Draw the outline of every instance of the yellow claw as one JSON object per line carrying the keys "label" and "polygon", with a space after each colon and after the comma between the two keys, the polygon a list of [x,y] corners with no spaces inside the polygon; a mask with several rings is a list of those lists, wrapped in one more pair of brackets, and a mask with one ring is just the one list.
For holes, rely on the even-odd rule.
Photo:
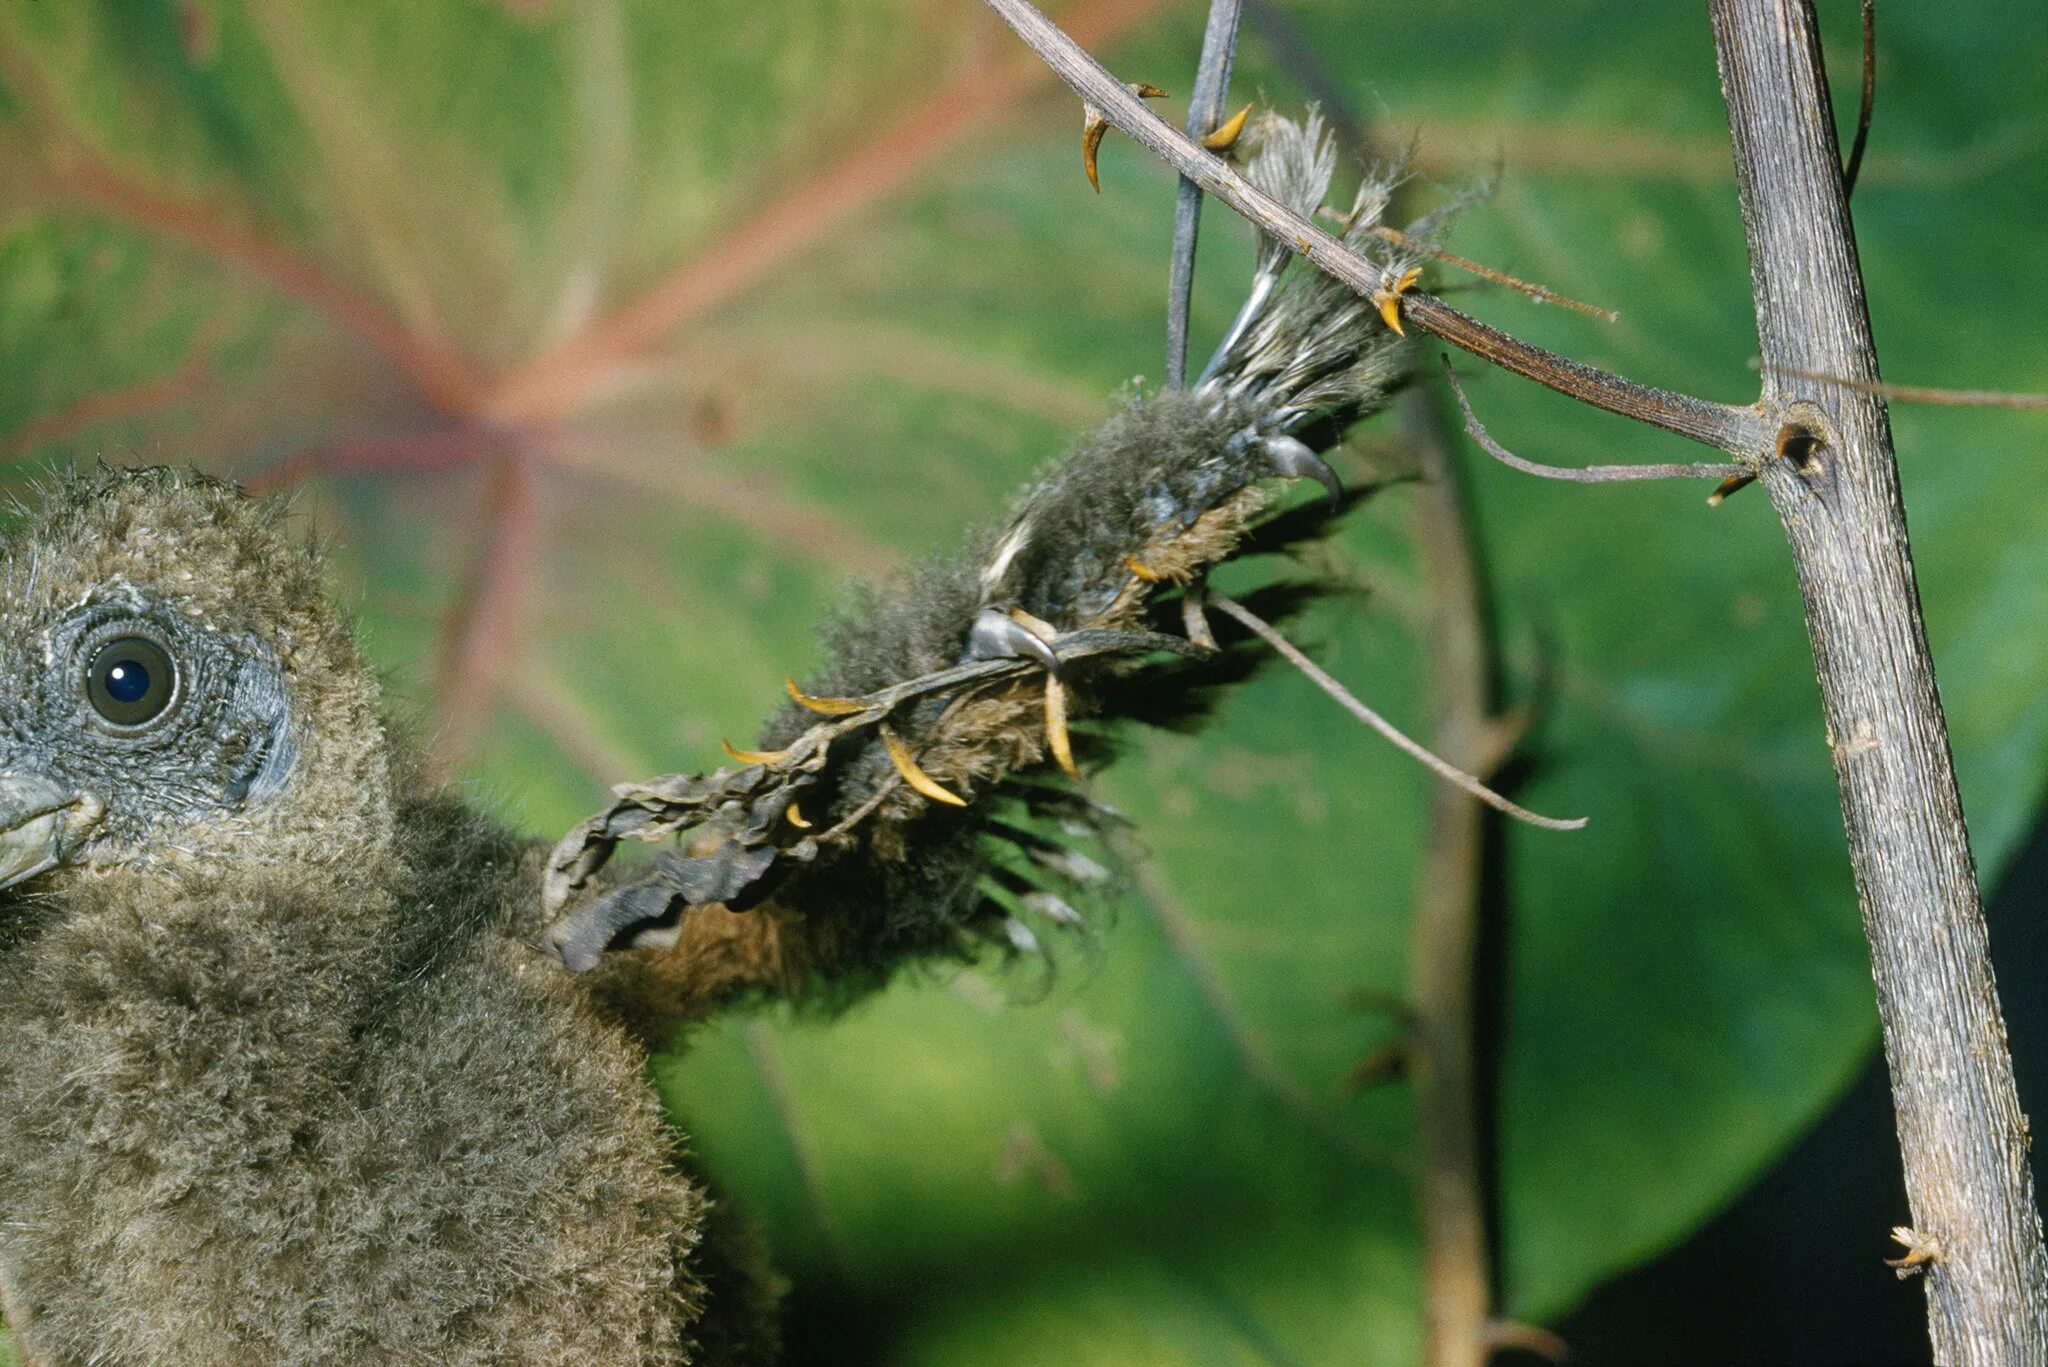
{"label": "yellow claw", "polygon": [[903,779],[913,790],[933,801],[962,808],[968,805],[965,799],[947,789],[919,767],[904,742],[890,726],[883,722],[879,729],[892,764]]}
{"label": "yellow claw", "polygon": [[757,751],[736,749],[726,738],[721,737],[721,745],[726,755],[740,764],[774,764],[788,757],[789,750],[769,751]]}
{"label": "yellow claw", "polygon": [[791,824],[799,829],[811,829],[813,823],[803,817],[796,803],[792,802],[785,810],[785,815]]}
{"label": "yellow claw", "polygon": [[1233,147],[1243,132],[1249,114],[1254,106],[1248,103],[1229,119],[1202,139],[1202,145],[1211,151],[1227,151]]}
{"label": "yellow claw", "polygon": [[1134,575],[1141,580],[1150,583],[1160,582],[1164,577],[1161,573],[1129,556],[1123,556],[1123,565]]}
{"label": "yellow claw", "polygon": [[1046,685],[1044,709],[1049,748],[1060,767],[1071,777],[1080,778],[1073,756],[1067,722],[1065,689],[1058,679],[1048,674],[1045,681]]}
{"label": "yellow claw", "polygon": [[1405,330],[1400,319],[1399,304],[1401,296],[1414,286],[1421,273],[1421,267],[1410,267],[1400,278],[1391,290],[1382,291],[1374,295],[1373,299],[1385,324],[1398,335],[1405,336]]}
{"label": "yellow claw", "polygon": [[861,699],[838,697],[819,697],[806,694],[799,687],[793,678],[786,677],[785,684],[790,697],[800,705],[811,711],[828,716],[839,716],[848,715],[866,710],[868,704]]}

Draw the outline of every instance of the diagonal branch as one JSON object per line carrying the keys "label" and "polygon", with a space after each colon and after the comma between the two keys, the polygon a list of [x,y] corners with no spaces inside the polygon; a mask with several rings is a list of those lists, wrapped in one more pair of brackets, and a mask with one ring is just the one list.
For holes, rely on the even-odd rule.
{"label": "diagonal branch", "polygon": [[1756,409],[1720,404],[1643,385],[1528,344],[1486,325],[1426,293],[1407,291],[1382,268],[1254,187],[1231,167],[1145,107],[1140,99],[1092,58],[1087,51],[1026,0],[986,1],[1086,103],[1100,111],[1111,123],[1262,230],[1362,294],[1375,299],[1397,299],[1403,320],[1499,365],[1592,405],[1733,453],[1752,453],[1769,447],[1771,432]]}

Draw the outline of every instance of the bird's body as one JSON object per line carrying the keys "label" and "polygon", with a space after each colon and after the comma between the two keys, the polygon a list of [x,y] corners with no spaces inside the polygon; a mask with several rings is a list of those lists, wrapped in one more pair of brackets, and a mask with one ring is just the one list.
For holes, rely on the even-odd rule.
{"label": "bird's body", "polygon": [[[281,532],[275,516],[225,487],[163,471],[109,476],[71,488],[9,561],[0,600],[9,678],[27,682],[5,707],[6,770],[88,795],[101,809],[64,841],[75,868],[23,885],[0,924],[0,1296],[18,1342],[34,1363],[681,1362],[704,1299],[692,1256],[707,1205],[642,1079],[643,1054],[558,967],[536,952],[539,851],[430,791],[390,740],[345,623],[324,605],[316,563]],[[99,725],[78,663],[105,634],[161,642],[183,676],[162,730],[137,735]],[[149,772],[152,745],[183,757],[174,778]],[[231,746],[194,745],[180,728],[188,720]]]}
{"label": "bird's body", "polygon": [[436,834],[362,876],[340,868],[288,879],[225,870],[181,879],[175,896],[144,880],[109,876],[67,895],[63,918],[20,946],[0,971],[0,1114],[0,1208],[7,1212],[0,1272],[8,1321],[36,1362],[295,1363],[358,1361],[668,1363],[680,1360],[686,1318],[701,1302],[687,1258],[703,1205],[641,1080],[641,1055],[582,1002],[573,986],[508,933],[504,910],[537,897],[532,861],[485,832],[461,833],[448,812],[399,807],[401,821]]}
{"label": "bird's body", "polygon": [[[26,1360],[43,1367],[232,1363],[750,1364],[774,1356],[774,1285],[744,1231],[692,1175],[642,1076],[647,1050],[734,998],[873,985],[905,961],[1036,942],[1020,914],[1068,925],[1076,913],[1046,884],[1092,867],[1060,843],[1101,813],[1052,768],[1074,769],[1065,709],[1184,720],[1196,685],[1233,677],[1201,613],[1200,580],[1216,562],[1319,530],[1319,518],[1257,520],[1268,476],[1335,478],[1315,453],[1385,395],[1393,342],[1372,305],[1319,276],[1276,291],[1267,276],[1209,377],[1188,393],[1136,400],[1027,490],[1008,523],[873,596],[829,631],[827,672],[768,725],[766,750],[716,774],[621,787],[621,801],[554,852],[504,832],[428,783],[391,730],[346,616],[329,606],[319,561],[271,508],[193,474],[109,471],[59,482],[0,549],[0,1308]],[[1254,169],[1307,211],[1327,186],[1331,157],[1318,129],[1276,123]],[[682,831],[690,843],[639,881],[607,880],[600,866],[618,840]],[[1384,201],[1385,182],[1368,182],[1351,215],[1360,243]],[[544,930],[545,913],[585,886],[595,895]]]}

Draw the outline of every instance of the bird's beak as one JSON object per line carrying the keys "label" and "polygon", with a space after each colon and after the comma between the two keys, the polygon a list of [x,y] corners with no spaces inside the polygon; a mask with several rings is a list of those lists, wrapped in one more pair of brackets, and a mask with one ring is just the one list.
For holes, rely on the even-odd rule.
{"label": "bird's beak", "polygon": [[0,774],[0,889],[9,886],[53,868],[75,849],[79,837],[99,820],[104,811],[101,803],[91,795],[68,791],[43,777],[27,774]]}

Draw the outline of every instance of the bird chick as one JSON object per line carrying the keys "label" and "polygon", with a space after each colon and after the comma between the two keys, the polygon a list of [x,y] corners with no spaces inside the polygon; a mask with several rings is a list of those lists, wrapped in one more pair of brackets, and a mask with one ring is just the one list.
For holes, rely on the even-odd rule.
{"label": "bird chick", "polygon": [[[1192,391],[1136,398],[1023,492],[1008,519],[857,603],[828,628],[825,668],[766,724],[763,752],[732,752],[740,768],[633,783],[550,853],[495,826],[433,787],[389,727],[347,621],[326,604],[319,562],[268,507],[202,477],[161,470],[104,473],[59,484],[0,553],[0,1309],[35,1365],[335,1362],[749,1364],[774,1357],[774,1282],[741,1227],[687,1170],[641,1074],[647,1050],[731,1000],[874,987],[903,963],[1037,942],[1020,911],[1066,926],[1078,919],[1058,890],[1103,876],[1065,837],[1098,830],[1108,814],[1066,783],[1103,743],[1067,730],[1069,706],[1108,722],[1184,723],[1243,662],[1202,617],[1202,581],[1212,567],[1315,535],[1351,501],[1320,454],[1383,400],[1400,370],[1398,342],[1373,304],[1318,274],[1279,282],[1275,263]],[[1267,121],[1252,172],[1320,199],[1333,163],[1320,126]],[[1327,509],[1272,511],[1262,488],[1276,478],[1324,483]],[[606,867],[622,840],[676,841],[643,876]],[[1361,189],[1346,231],[1359,247],[1386,199],[1381,178]]]}
{"label": "bird chick", "polygon": [[286,533],[275,510],[199,477],[154,470],[84,478],[50,492],[39,521],[5,543],[0,587],[0,1140],[0,1309],[30,1363],[684,1362],[706,1298],[694,1254],[708,1209],[640,1077],[644,1057],[557,968],[530,950],[538,875],[531,850],[430,789],[385,728],[376,685],[344,620],[326,605],[318,560]]}

